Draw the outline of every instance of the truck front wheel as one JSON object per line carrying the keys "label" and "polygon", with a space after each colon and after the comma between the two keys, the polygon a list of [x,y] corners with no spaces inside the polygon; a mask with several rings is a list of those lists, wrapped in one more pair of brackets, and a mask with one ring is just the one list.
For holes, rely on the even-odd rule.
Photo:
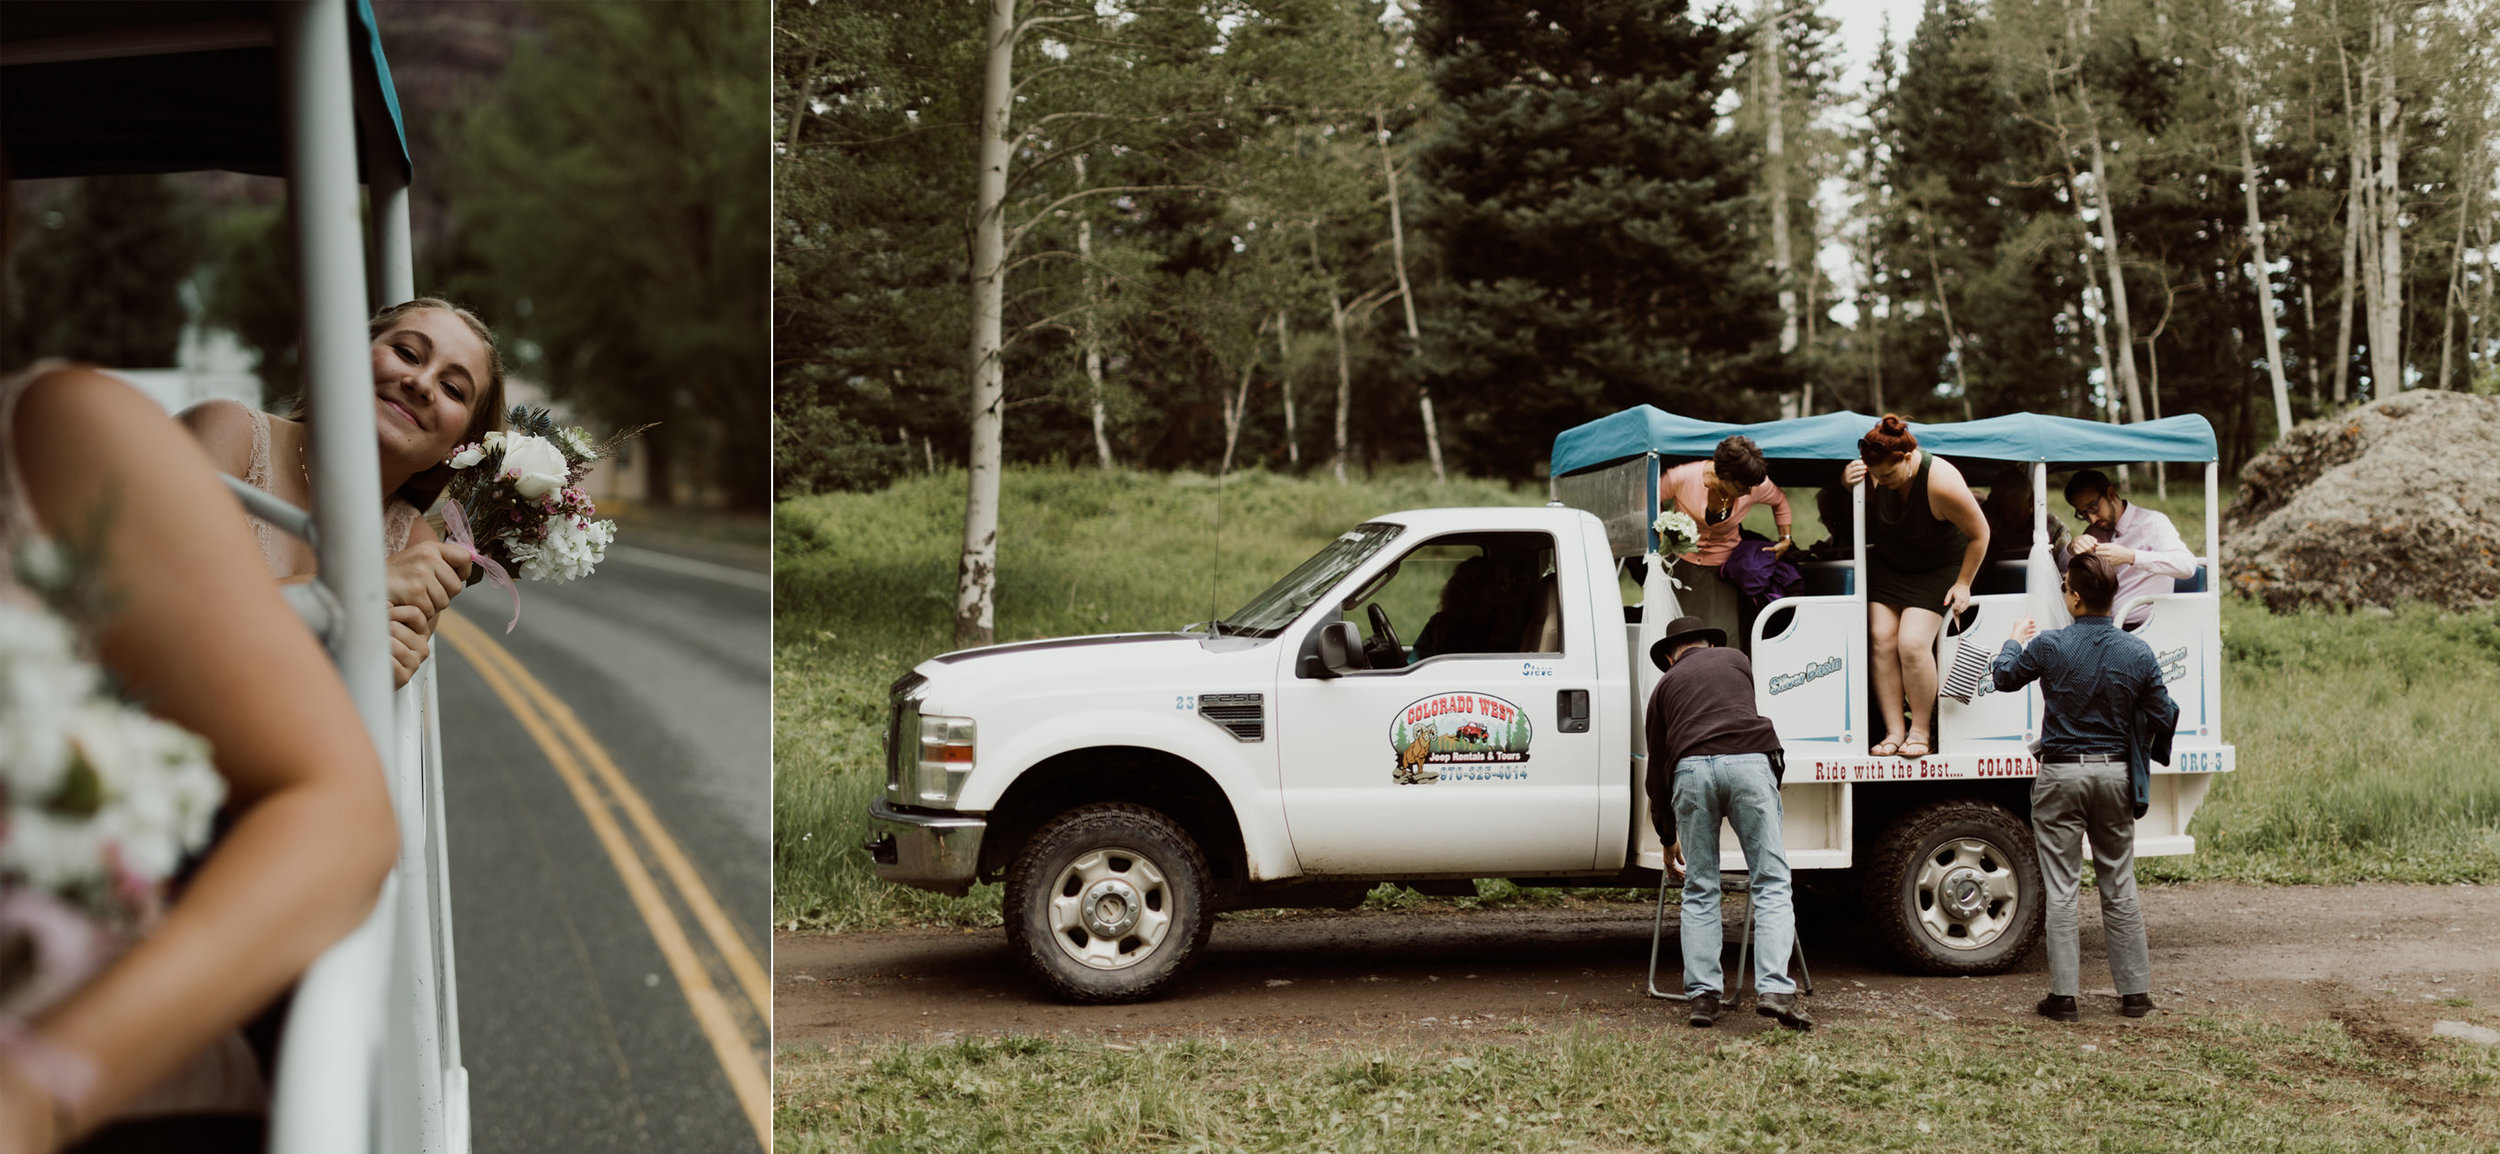
{"label": "truck front wheel", "polygon": [[1003,914],[1011,946],[1022,963],[1063,998],[1080,1003],[1131,1003],[1158,996],[1192,964],[1209,937],[1213,919],[1207,908],[1209,871],[1203,855],[1185,830],[1160,812],[1133,804],[1105,803],[1075,809],[1045,824],[1019,854],[1006,876]]}
{"label": "truck front wheel", "polygon": [[1891,953],[1910,972],[1936,974],[1992,974],[2010,969],[2028,954],[2042,935],[2044,894],[2029,826],[1995,804],[1965,800],[1942,802],[1913,810],[1893,823],[1876,842],[1866,891],[1868,910]]}

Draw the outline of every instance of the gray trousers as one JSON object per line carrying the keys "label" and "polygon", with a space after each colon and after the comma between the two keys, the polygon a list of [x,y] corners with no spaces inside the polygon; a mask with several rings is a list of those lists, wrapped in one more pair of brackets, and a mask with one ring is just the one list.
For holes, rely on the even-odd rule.
{"label": "gray trousers", "polygon": [[2075,996],[2079,989],[2078,904],[2083,844],[2088,835],[2095,868],[2108,957],[2115,989],[2120,995],[2150,993],[2149,954],[2133,869],[2134,816],[2128,768],[2123,760],[2043,761],[2031,792],[2035,844],[2046,892],[2046,941],[2052,995]]}

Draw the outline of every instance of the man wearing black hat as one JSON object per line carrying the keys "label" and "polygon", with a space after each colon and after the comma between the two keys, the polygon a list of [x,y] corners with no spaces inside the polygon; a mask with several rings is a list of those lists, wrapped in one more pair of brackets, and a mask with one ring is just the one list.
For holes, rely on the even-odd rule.
{"label": "man wearing black hat", "polygon": [[1745,654],[1725,647],[1725,634],[1695,616],[1677,618],[1650,651],[1653,662],[1665,671],[1650,700],[1646,716],[1647,793],[1661,837],[1692,848],[1682,898],[1680,935],[1691,1026],[1715,1025],[1722,997],[1720,891],[1717,849],[1722,819],[1735,829],[1747,863],[1753,918],[1757,1012],[1797,1031],[1812,1028],[1786,969],[1795,938],[1790,875],[1783,851],[1778,756],[1783,746],[1771,723],[1755,710],[1753,674]]}

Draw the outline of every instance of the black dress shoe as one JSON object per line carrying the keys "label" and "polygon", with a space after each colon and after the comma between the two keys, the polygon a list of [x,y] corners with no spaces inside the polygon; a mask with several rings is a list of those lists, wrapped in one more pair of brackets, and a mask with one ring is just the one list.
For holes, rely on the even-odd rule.
{"label": "black dress shoe", "polygon": [[1688,1003],[1688,1024],[1695,1028],[1709,1028],[1714,1026],[1721,1012],[1721,1001],[1718,993],[1705,991],[1692,996]]}
{"label": "black dress shoe", "polygon": [[2150,1014],[2156,1008],[2148,993],[2123,995],[2121,1003],[2121,1013],[2128,1018],[2141,1018]]}
{"label": "black dress shoe", "polygon": [[2040,1016],[2061,1022],[2076,1022],[2081,1020],[2076,998],[2072,996],[2051,994],[2043,998],[2036,1007],[2036,1011]]}
{"label": "black dress shoe", "polygon": [[1797,995],[1792,993],[1768,993],[1757,996],[1756,1011],[1758,1015],[1775,1018],[1780,1025],[1788,1029],[1801,1031],[1810,1030],[1814,1023],[1797,1000]]}

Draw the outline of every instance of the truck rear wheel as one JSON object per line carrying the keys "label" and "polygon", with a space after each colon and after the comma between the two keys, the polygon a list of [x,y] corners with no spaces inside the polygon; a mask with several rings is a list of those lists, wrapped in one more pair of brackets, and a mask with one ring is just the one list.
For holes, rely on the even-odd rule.
{"label": "truck rear wheel", "polygon": [[1943,802],[1913,810],[1895,821],[1876,841],[1867,882],[1867,909],[1889,951],[1909,972],[1936,974],[1991,974],[2011,969],[2031,951],[2043,932],[2044,893],[2029,826],[2000,805],[1964,800]]}
{"label": "truck rear wheel", "polygon": [[1160,812],[1133,804],[1105,803],[1075,809],[1045,824],[1019,854],[1006,876],[1003,911],[1009,940],[1020,962],[1063,998],[1083,1004],[1133,1002],[1157,997],[1192,964],[1208,939],[1213,919],[1207,908],[1209,871],[1203,855],[1185,829]]}

